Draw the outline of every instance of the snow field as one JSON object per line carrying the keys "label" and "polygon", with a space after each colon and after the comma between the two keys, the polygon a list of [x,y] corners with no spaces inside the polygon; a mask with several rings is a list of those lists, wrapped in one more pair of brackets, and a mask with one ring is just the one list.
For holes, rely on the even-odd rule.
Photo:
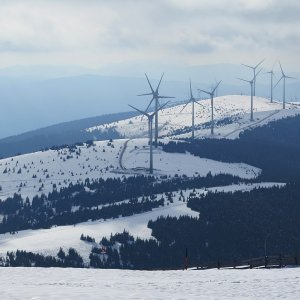
{"label": "snow field", "polygon": [[[130,140],[122,158],[123,165],[127,169],[125,173],[121,168],[120,163],[120,156],[126,140],[119,139],[112,142],[106,141],[101,141],[95,142],[93,146],[77,146],[75,150],[71,151],[67,148],[56,150],[39,151],[34,153],[17,156],[0,160],[0,182],[1,188],[0,195],[0,199],[4,200],[16,193],[20,194],[24,198],[29,197],[30,201],[36,195],[47,194],[53,190],[54,184],[58,190],[62,187],[66,187],[71,183],[84,182],[86,179],[111,178],[141,174],[148,174],[147,168],[149,167],[149,151],[147,143],[147,139],[140,139]],[[182,175],[184,174],[190,177],[196,175],[206,176],[210,172],[213,174],[230,174],[238,176],[242,178],[256,178],[260,173],[260,169],[244,164],[236,164],[224,163],[207,159],[203,159],[189,154],[166,153],[159,149],[154,151],[154,161],[155,175],[159,176],[164,175],[173,177],[175,174]],[[142,168],[138,172],[134,168]]]}
{"label": "snow field", "polygon": [[191,270],[185,271],[139,271],[96,269],[72,269],[42,268],[0,268],[0,276],[1,298],[6,300],[13,299],[22,299],[26,300],[33,299],[78,299],[82,300],[89,299],[104,299],[108,300],[127,299],[187,299],[191,300],[198,299],[208,300],[213,299],[247,299],[284,299],[295,300],[300,298],[299,268],[274,269],[268,270],[263,269],[241,270],[217,270],[195,271]]}

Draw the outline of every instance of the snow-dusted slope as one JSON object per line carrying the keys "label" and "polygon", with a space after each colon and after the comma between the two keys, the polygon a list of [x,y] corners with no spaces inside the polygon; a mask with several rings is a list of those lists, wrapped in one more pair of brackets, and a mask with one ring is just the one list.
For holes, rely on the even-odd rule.
{"label": "snow-dusted slope", "polygon": [[[254,97],[254,121],[250,123],[250,96],[231,95],[214,98],[214,116],[216,125],[215,134],[216,137],[237,138],[239,133],[247,128],[265,124],[271,121],[298,114],[300,114],[299,106],[291,104],[286,105],[287,110],[282,110],[282,103],[270,103],[270,100],[258,97]],[[159,114],[160,136],[171,136],[174,138],[179,138],[190,137],[190,127],[186,133],[177,132],[184,128],[191,126],[191,113],[192,105],[188,104],[183,110],[184,104],[161,110]],[[148,128],[147,119],[139,116],[132,118],[86,129],[90,132],[97,131],[104,131],[109,128],[113,128],[121,134],[128,138],[141,137],[146,137]],[[210,98],[199,102],[203,106],[195,105],[195,127],[199,127],[195,132],[196,137],[203,137],[210,136],[210,129],[209,124],[211,116],[211,103]]]}
{"label": "snow-dusted slope", "polygon": [[[19,193],[24,197],[28,197],[31,199],[34,195],[38,195],[52,191],[54,183],[59,190],[62,187],[68,186],[70,182],[74,183],[83,181],[87,178],[92,179],[113,177],[130,176],[136,174],[148,174],[147,170],[149,163],[149,151],[147,143],[147,139],[130,140],[127,144],[127,140],[103,141],[96,142],[91,146],[86,145],[78,146],[72,150],[66,148],[59,150],[51,150],[18,156],[11,158],[0,160],[0,184],[2,188],[0,195],[0,199],[5,199],[15,193]],[[192,176],[197,175],[206,176],[210,171],[213,175],[218,173],[235,175],[243,178],[254,178],[259,175],[260,169],[244,164],[233,164],[214,161],[193,156],[189,154],[169,153],[165,153],[159,149],[154,151],[154,159],[155,175],[159,175],[176,176],[174,174]],[[122,151],[126,144],[126,149]]]}
{"label": "snow-dusted slope", "polygon": [[131,299],[185,299],[194,300],[203,299],[207,300],[216,299],[246,299],[284,299],[295,300],[300,298],[299,273],[299,268],[272,269],[232,270],[181,271],[148,271],[76,269],[38,268],[0,268],[0,286],[2,299],[46,299],[50,300],[65,299],[73,299],[90,300],[102,298],[108,300]]}

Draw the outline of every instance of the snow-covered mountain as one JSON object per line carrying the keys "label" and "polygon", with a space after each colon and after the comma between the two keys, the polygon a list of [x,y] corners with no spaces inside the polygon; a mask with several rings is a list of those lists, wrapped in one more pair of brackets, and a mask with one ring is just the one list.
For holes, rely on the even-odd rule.
{"label": "snow-covered mountain", "polygon": [[[240,132],[248,128],[266,124],[271,121],[294,115],[300,113],[300,106],[296,103],[289,103],[286,110],[282,110],[282,103],[276,102],[270,103],[270,100],[259,97],[254,97],[254,121],[250,122],[250,97],[241,95],[228,95],[230,96],[215,97],[214,102],[215,137],[232,138],[237,138]],[[190,103],[184,108],[185,104],[178,105],[166,108],[159,112],[159,117],[160,135],[177,139],[190,137],[192,117],[191,116],[192,104]],[[148,128],[147,119],[139,116],[128,119],[92,127],[87,129],[88,132],[106,131],[109,128],[113,128],[122,135],[128,138],[139,137],[146,137],[148,133]],[[209,98],[204,100],[198,101],[199,105],[195,105],[195,128],[196,126],[195,136],[199,138],[206,137],[210,137],[211,102]]]}
{"label": "snow-covered mountain", "polygon": [[[114,140],[79,144],[75,146],[31,153],[0,160],[0,183],[1,187],[0,198],[4,200],[18,192],[24,199],[28,197],[30,202],[35,195],[49,194],[55,186],[58,191],[71,183],[75,184],[98,178],[121,178],[139,175],[147,175],[149,162],[148,129],[147,120],[139,116],[86,129],[90,134],[99,131],[104,132],[110,129],[114,129],[125,138]],[[66,248],[75,247],[86,261],[93,245],[80,241],[81,233],[99,237],[108,236],[126,229],[135,236],[147,238],[151,237],[151,232],[147,225],[149,220],[155,220],[160,216],[178,216],[182,215],[197,216],[182,200],[183,195],[186,199],[192,193],[203,193],[205,190],[197,190],[187,189],[182,196],[178,192],[174,192],[173,201],[166,206],[156,208],[149,212],[122,218],[84,222],[75,226],[59,226],[48,229],[26,230],[18,232],[13,235],[9,233],[0,235],[0,253],[5,253],[9,250],[21,249],[55,255],[60,247]],[[287,110],[282,110],[282,103],[272,103],[267,99],[254,97],[254,121],[250,122],[250,96],[227,96],[214,99],[215,113],[215,137],[233,139],[238,138],[239,134],[247,129],[266,124],[272,121],[300,114],[299,106],[291,103],[287,105]],[[194,156],[188,153],[166,153],[159,146],[154,152],[154,177],[159,178],[174,178],[178,176],[184,176],[188,178],[207,175],[228,174],[244,179],[254,179],[262,172],[259,168],[242,163],[227,163]],[[181,104],[161,110],[159,114],[160,134],[162,143],[189,137],[191,129],[191,104]],[[196,138],[210,138],[210,99],[200,101],[196,108]],[[257,185],[237,185],[230,187],[212,187],[212,191],[224,191],[247,190],[258,187],[272,187],[278,183],[261,183]],[[163,195],[155,195],[159,198]]]}

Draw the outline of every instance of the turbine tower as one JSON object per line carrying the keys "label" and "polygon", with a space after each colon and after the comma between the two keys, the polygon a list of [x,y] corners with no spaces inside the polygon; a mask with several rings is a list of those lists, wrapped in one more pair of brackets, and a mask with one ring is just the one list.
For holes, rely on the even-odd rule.
{"label": "turbine tower", "polygon": [[261,61],[257,64],[258,65],[252,66],[244,64],[241,64],[244,66],[252,69],[253,71],[253,76],[254,80],[253,87],[253,94],[255,97],[256,93],[256,69],[263,63],[265,59],[264,59]]}
{"label": "turbine tower", "polygon": [[273,83],[274,73],[273,69],[270,71],[266,73],[269,74],[270,74],[271,82],[270,81],[271,86],[271,90],[270,97],[271,103],[273,103],[273,90],[274,88]]}
{"label": "turbine tower", "polygon": [[283,109],[285,109],[285,102],[286,104],[285,97],[286,96],[285,93],[286,89],[285,82],[286,84],[286,79],[297,79],[293,77],[291,77],[286,75],[283,70],[280,61],[279,63],[282,75],[281,77],[275,85],[274,88],[278,85],[281,80],[283,79]]}
{"label": "turbine tower", "polygon": [[256,77],[257,77],[262,70],[261,68],[260,71],[257,73],[255,75],[252,80],[249,81],[244,79],[238,78],[238,80],[244,81],[249,83],[251,88],[251,108],[250,121],[253,121],[253,103],[254,89],[254,85]]}
{"label": "turbine tower", "polygon": [[147,75],[148,74],[145,74],[146,78],[151,90],[151,92],[149,93],[141,94],[137,96],[147,96],[151,95],[152,97],[152,98],[147,108],[146,109],[146,113],[148,110],[154,99],[155,103],[155,147],[157,147],[158,142],[158,119],[159,103],[159,99],[174,98],[176,97],[164,96],[160,96],[159,93],[159,88],[164,75],[164,73],[163,73],[158,84],[156,89],[154,90],[151,84]]}
{"label": "turbine tower", "polygon": [[195,127],[194,129],[195,125],[194,127],[195,121],[195,103],[203,107],[204,107],[203,105],[197,102],[193,95],[192,90],[191,79],[190,82],[190,98],[186,104],[184,106],[180,112],[181,113],[186,107],[189,103],[192,103],[192,139],[194,139],[194,133]]}
{"label": "turbine tower", "polygon": [[219,85],[220,85],[221,81],[220,80],[214,88],[213,88],[211,92],[199,89],[198,90],[207,94],[210,95],[211,99],[211,135],[215,134],[214,133],[214,105],[213,107],[214,94]]}
{"label": "turbine tower", "polygon": [[148,123],[149,133],[148,131],[149,137],[150,155],[150,159],[149,170],[150,174],[153,174],[153,135],[153,119],[158,111],[162,109],[168,104],[168,102],[158,108],[158,110],[151,113],[150,114],[145,111],[143,111],[133,106],[129,105],[130,107],[139,112],[148,118]]}

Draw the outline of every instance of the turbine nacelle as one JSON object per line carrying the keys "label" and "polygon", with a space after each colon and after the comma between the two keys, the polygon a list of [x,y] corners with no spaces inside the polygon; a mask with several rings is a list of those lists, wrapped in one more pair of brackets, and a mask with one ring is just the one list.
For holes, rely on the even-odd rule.
{"label": "turbine nacelle", "polygon": [[216,90],[222,81],[219,81],[215,87],[214,88],[213,87],[211,91],[207,91],[200,89],[197,90],[205,93],[211,96],[212,97],[213,97]]}
{"label": "turbine nacelle", "polygon": [[282,79],[292,79],[296,80],[298,78],[296,78],[289,76],[286,75],[283,70],[281,63],[279,61],[279,64],[281,71],[282,76],[280,78],[275,85],[274,88],[277,86]]}

